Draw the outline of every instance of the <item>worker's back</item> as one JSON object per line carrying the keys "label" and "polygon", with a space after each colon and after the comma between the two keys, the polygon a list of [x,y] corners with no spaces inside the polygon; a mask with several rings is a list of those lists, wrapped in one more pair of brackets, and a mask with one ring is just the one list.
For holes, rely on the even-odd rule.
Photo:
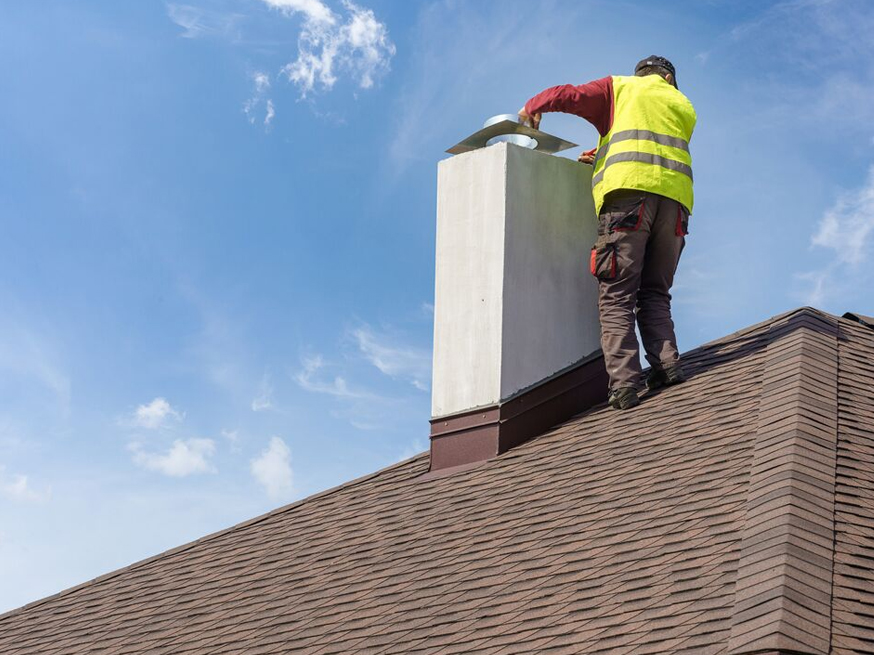
{"label": "worker's back", "polygon": [[641,76],[613,76],[614,114],[611,130],[600,139],[593,177],[593,190],[597,209],[601,206],[606,195],[621,188],[652,192],[677,200],[691,212],[693,203],[691,157],[688,144],[696,123],[695,110],[687,97],[659,75]]}

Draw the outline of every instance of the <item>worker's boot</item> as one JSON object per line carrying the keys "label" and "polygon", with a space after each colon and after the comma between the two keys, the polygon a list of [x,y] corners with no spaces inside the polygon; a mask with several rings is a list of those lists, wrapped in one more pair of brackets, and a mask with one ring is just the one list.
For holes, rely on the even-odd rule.
{"label": "worker's boot", "polygon": [[685,382],[687,377],[681,365],[677,362],[663,367],[652,367],[647,377],[646,385],[649,390],[654,390],[664,386],[671,386]]}
{"label": "worker's boot", "polygon": [[640,404],[640,400],[636,390],[631,387],[621,387],[612,390],[608,397],[608,404],[615,409],[623,410],[632,408]]}

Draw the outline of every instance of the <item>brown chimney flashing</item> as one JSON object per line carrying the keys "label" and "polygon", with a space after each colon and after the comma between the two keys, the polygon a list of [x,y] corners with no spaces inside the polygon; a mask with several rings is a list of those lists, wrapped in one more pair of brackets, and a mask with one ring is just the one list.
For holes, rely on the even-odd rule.
{"label": "brown chimney flashing", "polygon": [[609,386],[602,353],[598,351],[542,381],[515,394],[503,402],[448,416],[431,419],[431,472],[453,469],[497,456],[584,411],[604,401]]}

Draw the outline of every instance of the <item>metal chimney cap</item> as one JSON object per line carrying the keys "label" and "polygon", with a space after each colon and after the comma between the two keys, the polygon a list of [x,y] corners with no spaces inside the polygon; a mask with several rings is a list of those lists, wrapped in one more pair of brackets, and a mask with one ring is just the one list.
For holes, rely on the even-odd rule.
{"label": "metal chimney cap", "polygon": [[549,154],[553,154],[578,145],[555,136],[519,123],[517,114],[502,114],[491,117],[485,122],[484,127],[466,138],[445,152],[452,154],[459,154],[486,147],[491,139],[507,135],[518,135],[528,137],[534,140],[534,145],[532,149]]}
{"label": "metal chimney cap", "polygon": [[507,120],[521,124],[518,115],[514,114],[500,114],[491,117],[484,122],[483,128],[487,128],[493,125]]}

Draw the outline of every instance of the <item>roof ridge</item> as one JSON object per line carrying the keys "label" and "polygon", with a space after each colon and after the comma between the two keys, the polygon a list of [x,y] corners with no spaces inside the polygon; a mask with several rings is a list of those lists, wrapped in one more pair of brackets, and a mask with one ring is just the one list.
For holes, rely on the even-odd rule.
{"label": "roof ridge", "polygon": [[[831,606],[832,584],[834,561],[834,526],[838,428],[838,365],[839,319],[820,311],[803,308],[771,322],[765,354],[764,376],[757,417],[745,512],[745,521],[736,577],[734,608],[728,645],[730,655],[789,650],[816,655],[828,655],[831,638]],[[812,473],[823,484],[825,493],[814,495],[805,492],[806,483],[789,474],[803,469]],[[813,418],[804,411],[807,406],[824,403],[830,410]],[[762,548],[761,536],[771,531],[776,535]],[[800,586],[808,591],[792,595]]]}
{"label": "roof ridge", "polygon": [[723,336],[699,345],[688,351],[682,354],[682,356],[687,356],[712,347],[729,343],[741,337],[747,336],[766,328],[779,321],[786,320],[796,315],[808,315],[821,318],[837,320],[838,317],[822,310],[809,306],[802,306],[797,308],[774,315],[769,318],[749,326],[742,328]]}
{"label": "roof ridge", "polygon": [[423,452],[370,473],[313,494],[244,521],[200,537],[194,540],[155,554],[47,596],[0,614],[0,623],[6,619],[33,609],[45,603],[100,584],[129,571],[141,568],[162,559],[188,550],[196,546],[238,530],[246,528],[295,509],[310,501],[325,497],[381,476],[394,469],[401,468],[428,453]]}

